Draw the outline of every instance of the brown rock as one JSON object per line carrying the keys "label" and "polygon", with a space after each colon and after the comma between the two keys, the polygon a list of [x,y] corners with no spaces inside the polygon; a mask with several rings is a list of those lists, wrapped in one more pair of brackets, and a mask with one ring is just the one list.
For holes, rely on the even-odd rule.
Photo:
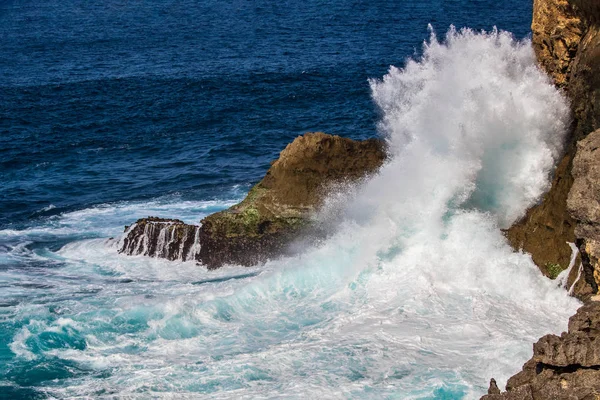
{"label": "brown rock", "polygon": [[[542,202],[529,210],[524,218],[506,231],[506,235],[513,247],[529,252],[537,266],[548,276],[556,276],[551,272],[566,268],[569,262],[571,250],[565,242],[576,242],[584,251],[586,247],[597,248],[594,244],[589,245],[582,242],[590,238],[581,234],[582,228],[578,227],[576,235],[575,228],[578,217],[573,218],[567,206],[567,201],[574,179],[571,173],[572,167],[577,169],[577,161],[573,162],[575,155],[575,142],[600,126],[600,68],[600,29],[597,24],[600,19],[600,3],[596,0],[535,0],[532,27],[534,48],[540,64],[553,78],[557,86],[563,88],[571,100],[571,107],[574,118],[565,156],[556,170],[551,189],[544,197]],[[591,283],[589,276],[593,276],[588,267],[583,274],[584,279],[576,282],[574,295],[584,300],[597,293],[597,285]],[[575,268],[569,283],[573,282],[577,277]],[[581,254],[584,261],[587,255]]]}
{"label": "brown rock", "polygon": [[252,188],[245,200],[229,209],[209,216],[202,221],[200,261],[211,269],[227,263],[246,265],[256,264],[278,255],[291,253],[295,250],[289,246],[296,239],[312,239],[321,235],[320,229],[311,219],[311,215],[319,208],[332,185],[355,181],[378,170],[386,157],[382,141],[375,139],[358,141],[322,133],[309,133],[297,138],[282,151],[278,160],[274,162],[264,178]]}
{"label": "brown rock", "polygon": [[556,85],[562,87],[567,84],[571,66],[576,54],[585,27],[580,17],[575,11],[572,4],[566,0],[534,0],[532,27],[533,36],[532,41],[539,63],[549,74],[553,78]]}
{"label": "brown rock", "polygon": [[186,224],[182,220],[151,217],[140,219],[130,226],[126,227],[124,235],[118,251],[128,255],[143,255],[152,257],[165,258],[169,260],[183,260],[194,259],[197,251],[197,241],[200,227]]}
{"label": "brown rock", "polygon": [[571,317],[568,331],[560,336],[548,335],[540,339],[534,346],[534,355],[524,366],[522,371],[508,380],[506,392],[482,397],[487,400],[526,399],[600,399],[600,302],[591,302],[578,310],[575,316]]}
{"label": "brown rock", "polygon": [[227,210],[210,215],[201,221],[201,226],[187,225],[180,221],[156,218],[150,218],[139,220],[127,230],[119,252],[132,255],[140,254],[171,259],[196,260],[211,269],[227,264],[254,265],[276,256],[294,253],[291,243],[299,239],[312,240],[325,232],[310,217],[320,206],[332,185],[352,182],[377,171],[386,158],[383,142],[376,139],[358,141],[322,133],[308,133],[297,138],[283,150],[261,181],[253,187],[243,201]]}
{"label": "brown rock", "polygon": [[568,153],[561,161],[556,170],[551,189],[544,197],[540,204],[529,209],[523,218],[505,231],[506,236],[513,248],[530,253],[534,262],[546,276],[551,276],[551,267],[557,265],[564,270],[569,264],[572,251],[567,242],[575,243],[575,222],[570,216],[567,210],[567,198],[573,179],[570,173],[571,157]]}
{"label": "brown rock", "polygon": [[501,392],[497,385],[497,383],[493,377],[490,381],[490,384],[488,390],[488,394],[500,394]]}
{"label": "brown rock", "polygon": [[570,213],[577,221],[577,226],[575,233],[577,237],[595,240],[600,240],[600,130],[596,130],[577,143],[577,152],[573,163],[572,174],[574,179],[573,184],[568,196],[567,206]]}
{"label": "brown rock", "polygon": [[600,130],[596,130],[577,143],[577,150],[573,164],[572,173],[574,180],[567,202],[569,212],[577,220],[577,226],[575,230],[575,234],[579,240],[580,251],[582,255],[583,267],[582,282],[577,284],[582,287],[581,292],[585,294],[584,300],[597,293],[600,280],[600,221]]}

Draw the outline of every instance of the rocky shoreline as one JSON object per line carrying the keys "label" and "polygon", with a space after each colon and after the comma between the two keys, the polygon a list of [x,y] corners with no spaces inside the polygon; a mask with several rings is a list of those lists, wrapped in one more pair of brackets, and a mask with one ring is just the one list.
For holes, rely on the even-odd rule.
{"label": "rocky shoreline", "polygon": [[568,332],[564,332],[561,336],[547,335],[541,338],[533,347],[533,357],[523,365],[523,370],[509,379],[506,386],[506,392],[501,393],[493,379],[487,394],[481,400],[496,400],[579,399],[592,400],[600,398],[600,302],[592,301],[579,309],[575,315],[569,319]]}

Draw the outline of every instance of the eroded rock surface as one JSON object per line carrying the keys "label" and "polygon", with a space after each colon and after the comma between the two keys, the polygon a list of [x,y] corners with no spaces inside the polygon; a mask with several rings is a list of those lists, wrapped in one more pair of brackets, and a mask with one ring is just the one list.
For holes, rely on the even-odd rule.
{"label": "eroded rock surface", "polygon": [[[534,48],[540,64],[549,74],[570,99],[572,112],[574,118],[566,147],[566,154],[556,170],[551,189],[544,197],[541,203],[529,210],[524,218],[509,229],[506,234],[513,247],[524,250],[532,255],[533,260],[546,275],[551,276],[553,270],[566,268],[569,264],[571,250],[567,242],[577,243],[581,249],[581,243],[587,238],[580,236],[581,229],[576,229],[579,219],[571,214],[567,204],[567,199],[574,181],[572,170],[576,169],[579,161],[575,161],[576,143],[594,130],[600,127],[600,74],[600,30],[598,26],[600,19],[600,2],[593,0],[535,0],[532,27]],[[589,285],[578,284],[575,288],[575,295],[581,299],[586,299],[592,294]],[[570,277],[569,287],[579,274],[575,273]]]}
{"label": "eroded rock surface", "polygon": [[505,392],[499,394],[492,388],[493,394],[486,395],[481,399],[488,400],[528,400],[549,399],[590,400],[600,398],[600,302],[592,301],[578,310],[576,314],[570,318],[568,331],[560,336],[552,335],[547,335],[543,337],[533,346],[534,354],[532,358],[523,365],[523,370],[508,380]]}
{"label": "eroded rock surface", "polygon": [[600,285],[600,266],[599,262],[600,256],[600,130],[596,130],[577,143],[577,149],[572,171],[574,181],[569,194],[567,203],[570,214],[576,219],[577,223],[575,234],[579,240],[579,246],[583,256],[583,273],[581,278],[586,286],[579,291],[584,292],[586,298],[597,293]]}
{"label": "eroded rock surface", "polygon": [[575,11],[572,4],[567,0],[534,0],[532,27],[532,42],[540,65],[549,73],[557,86],[562,87],[567,84],[569,73],[585,28],[580,16]]}
{"label": "eroded rock surface", "polygon": [[600,129],[600,84],[600,0],[535,0],[532,29],[534,46],[539,63],[552,77],[558,87],[562,88],[570,99],[573,119],[566,155],[557,168],[551,189],[540,204],[527,211],[525,218],[507,231],[507,236],[514,247],[528,251],[542,271],[549,275],[549,265],[567,265],[569,251],[564,242],[575,242],[580,251],[579,269],[573,269],[568,282],[573,294],[586,303],[570,320],[568,332],[560,336],[546,335],[534,345],[534,355],[523,367],[522,371],[509,379],[505,392],[498,394],[497,389],[491,385],[486,400],[512,399],[516,400],[575,399],[600,400],[600,306],[598,292],[600,281]]}
{"label": "eroded rock surface", "polygon": [[168,219],[152,217],[140,219],[130,226],[125,228],[125,233],[119,247],[119,252],[131,255],[141,255],[153,257],[165,258],[169,260],[192,260],[196,258],[199,247],[199,226],[185,224],[183,221],[175,219]]}
{"label": "eroded rock surface", "polygon": [[[299,239],[311,240],[323,233],[311,217],[320,206],[333,185],[353,182],[377,171],[386,158],[383,142],[376,139],[358,141],[322,133],[308,133],[297,138],[284,149],[260,182],[252,188],[243,201],[227,210],[213,214],[203,219],[200,227],[184,224],[180,221],[151,218],[140,220],[127,230],[120,252],[127,254],[141,254],[171,259],[195,260],[210,268],[217,268],[225,264],[253,265],[279,255],[293,253],[292,242]],[[195,239],[189,242],[192,232]]]}
{"label": "eroded rock surface", "polygon": [[358,141],[322,133],[309,133],[296,139],[285,148],[260,182],[252,188],[245,200],[229,209],[209,216],[202,221],[200,260],[210,268],[226,263],[249,265],[264,261],[274,255],[294,252],[289,246],[292,240],[300,237],[311,238],[319,235],[319,228],[311,220],[311,216],[322,203],[331,186],[343,182],[351,182],[375,172],[382,164],[386,156],[382,142],[376,139]]}

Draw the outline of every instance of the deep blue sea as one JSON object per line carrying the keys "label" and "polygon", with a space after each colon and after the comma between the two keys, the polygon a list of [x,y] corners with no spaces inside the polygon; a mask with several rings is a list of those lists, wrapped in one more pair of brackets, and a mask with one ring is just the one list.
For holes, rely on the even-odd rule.
{"label": "deep blue sea", "polygon": [[[535,68],[529,42],[532,0],[277,1],[136,1],[0,1],[0,399],[69,398],[474,398],[484,393],[489,378],[507,379],[529,357],[531,342],[547,331],[561,329],[576,304],[544,280],[526,256],[510,252],[496,228],[517,217],[545,191],[561,129],[545,120],[564,111],[564,102]],[[368,196],[355,195],[346,225],[338,237],[319,249],[307,249],[303,257],[273,261],[249,270],[233,266],[212,273],[197,265],[118,255],[108,238],[118,238],[125,225],[147,215],[179,218],[191,223],[238,202],[291,140],[307,131],[322,131],[358,139],[385,135],[401,157],[414,163],[393,165],[368,190]],[[507,165],[524,173],[511,173],[500,158],[485,155],[508,149],[516,150]],[[451,25],[474,29],[444,39]],[[460,199],[477,211],[447,209]],[[410,150],[419,136],[436,145]],[[471,147],[488,127],[497,133]],[[516,281],[530,284],[531,291],[509,287]],[[477,160],[464,169],[455,168],[474,154]],[[419,251],[424,237],[440,240]],[[494,276],[479,272],[490,263]],[[434,204],[429,200],[439,195],[446,199]],[[447,128],[460,125],[461,135]]]}

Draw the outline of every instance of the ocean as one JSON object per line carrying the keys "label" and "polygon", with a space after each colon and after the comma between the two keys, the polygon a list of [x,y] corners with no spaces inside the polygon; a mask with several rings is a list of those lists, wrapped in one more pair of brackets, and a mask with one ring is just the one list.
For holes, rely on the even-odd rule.
{"label": "ocean", "polygon": [[[337,399],[472,399],[483,395],[492,376],[502,385],[532,355],[532,343],[545,333],[560,333],[579,304],[556,282],[543,278],[527,254],[511,250],[501,232],[541,198],[560,153],[569,118],[567,101],[537,67],[530,40],[532,1],[484,0],[326,1],[112,1],[5,1],[0,6],[0,399],[84,398]],[[317,246],[304,248],[298,256],[276,259],[255,267],[228,266],[212,272],[196,264],[117,254],[115,245],[125,226],[144,216],[178,218],[190,224],[240,201],[289,141],[310,130],[361,139],[378,136],[389,142],[390,159],[374,178],[332,194],[318,217],[335,225],[335,233]]]}

